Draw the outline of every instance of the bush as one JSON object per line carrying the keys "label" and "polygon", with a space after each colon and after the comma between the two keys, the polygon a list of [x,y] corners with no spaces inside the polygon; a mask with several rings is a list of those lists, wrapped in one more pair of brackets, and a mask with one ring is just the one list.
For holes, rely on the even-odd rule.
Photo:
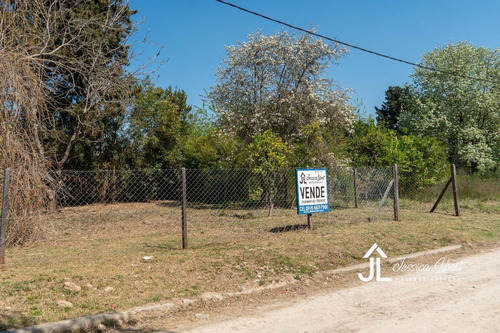
{"label": "bush", "polygon": [[400,178],[400,182],[403,186],[408,185],[419,187],[431,185],[435,184],[445,178],[447,174],[448,158],[445,152],[445,148],[435,137],[408,135],[397,135],[396,132],[374,124],[371,118],[368,122],[358,121],[355,127],[356,131],[351,143],[350,151],[355,166],[360,167],[370,167],[389,166],[394,164],[398,164]]}

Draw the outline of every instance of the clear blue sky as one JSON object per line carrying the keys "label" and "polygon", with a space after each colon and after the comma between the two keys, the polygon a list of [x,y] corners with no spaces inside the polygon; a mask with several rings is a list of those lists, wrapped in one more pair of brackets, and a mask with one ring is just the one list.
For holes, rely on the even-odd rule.
{"label": "clear blue sky", "polygon": [[[306,28],[314,27],[321,34],[366,48],[414,62],[419,62],[422,55],[438,46],[461,41],[469,41],[475,45],[495,49],[500,47],[500,1],[428,0],[411,1],[305,0],[227,0],[233,3],[286,22]],[[201,106],[201,94],[215,84],[215,73],[225,54],[224,46],[247,40],[247,35],[261,29],[266,35],[281,30],[279,25],[229,7],[212,0],[131,0],[131,8],[140,11],[134,17],[135,21],[144,20],[135,38],[140,39],[149,31],[149,38],[152,44],[135,49],[144,53],[133,61],[132,66],[144,61],[145,57],[156,54],[160,46],[164,46],[160,58],[167,61],[156,73],[160,77],[154,82],[160,87],[175,86],[186,91],[189,103],[195,106]],[[374,106],[380,106],[384,99],[384,93],[388,86],[405,84],[409,80],[408,75],[413,71],[412,67],[351,49],[349,54],[340,60],[340,65],[329,69],[328,76],[339,82],[342,87],[353,89],[353,105],[362,102],[365,114],[374,114]]]}

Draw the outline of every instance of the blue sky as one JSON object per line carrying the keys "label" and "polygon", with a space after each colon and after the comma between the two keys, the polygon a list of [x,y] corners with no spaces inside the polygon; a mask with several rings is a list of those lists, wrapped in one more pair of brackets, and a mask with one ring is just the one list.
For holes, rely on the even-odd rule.
{"label": "blue sky", "polygon": [[[475,45],[495,49],[500,47],[500,1],[427,0],[413,1],[399,0],[395,1],[279,0],[227,0],[230,2],[292,24],[307,28],[314,27],[321,34],[369,49],[417,63],[423,54],[439,46],[460,41],[468,41]],[[260,29],[268,35],[281,29],[279,25],[245,13],[211,0],[131,0],[131,8],[140,11],[134,17],[135,21],[144,20],[135,38],[142,39],[148,32],[150,44],[135,47],[135,51],[143,54],[133,60],[132,67],[144,62],[146,58],[156,54],[162,45],[161,60],[168,60],[156,73],[155,84],[162,87],[175,86],[186,91],[189,103],[195,106],[201,106],[203,92],[215,84],[215,71],[225,56],[225,45],[232,45],[239,41],[245,41],[248,35]],[[327,75],[337,81],[342,87],[353,89],[352,103],[358,106],[361,102],[365,114],[374,114],[374,106],[380,106],[384,99],[384,93],[388,86],[405,84],[413,70],[411,66],[402,64],[351,49],[348,55],[340,59],[340,64],[329,69]]]}

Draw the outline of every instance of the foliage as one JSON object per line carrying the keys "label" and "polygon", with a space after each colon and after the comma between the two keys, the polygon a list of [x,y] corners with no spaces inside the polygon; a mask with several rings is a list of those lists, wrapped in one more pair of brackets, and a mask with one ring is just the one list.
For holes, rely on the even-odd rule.
{"label": "foliage", "polygon": [[261,201],[266,201],[269,209],[268,216],[271,216],[277,194],[277,188],[279,183],[284,183],[286,188],[286,178],[283,178],[283,171],[287,165],[287,157],[290,153],[287,142],[276,135],[269,129],[260,134],[254,135],[251,142],[248,147],[248,163],[254,173],[260,176],[260,185],[262,189],[261,196]]}
{"label": "foliage", "polygon": [[298,167],[311,167],[315,166],[322,167],[326,166],[331,167],[346,166],[350,164],[350,158],[346,153],[346,149],[349,138],[349,131],[330,131],[326,128],[321,127],[319,123],[315,122],[301,126],[300,134],[296,137],[291,148],[291,153],[288,159],[288,165]]}
{"label": "foliage", "polygon": [[348,128],[353,120],[352,110],[347,104],[349,97],[347,91],[337,86],[334,81],[325,77],[325,69],[331,64],[336,62],[346,51],[337,45],[329,45],[306,34],[301,36],[292,35],[283,30],[270,36],[265,36],[259,32],[248,36],[248,42],[240,42],[235,46],[227,47],[227,57],[217,72],[218,84],[209,91],[208,97],[213,103],[223,129],[238,136],[248,143],[256,135],[269,129],[279,137],[291,144],[301,134],[304,127],[315,123],[331,131]]}
{"label": "foliage", "polygon": [[397,163],[400,175],[400,180],[403,184],[408,183],[418,186],[433,184],[441,180],[446,171],[447,159],[444,146],[435,138],[426,136],[404,135],[399,135],[394,131],[388,130],[384,127],[375,125],[373,119],[369,119],[367,122],[360,120],[355,123],[355,134],[352,139],[349,151],[352,156],[354,165],[358,167],[367,166],[389,166]]}
{"label": "foliage", "polygon": [[424,186],[434,184],[442,180],[448,174],[448,170],[447,156],[445,152],[445,148],[436,138],[427,136],[403,135],[398,137],[392,134],[392,140],[385,142],[385,149],[387,153],[382,160],[385,165],[398,164],[399,177],[402,186],[409,185],[414,186],[418,188]]}
{"label": "foliage", "polygon": [[2,52],[16,54],[26,62],[43,95],[37,108],[41,122],[37,133],[31,138],[36,141],[38,153],[43,155],[56,168],[63,168],[70,159],[75,145],[82,139],[97,141],[101,140],[106,118],[110,115],[116,115],[123,111],[122,101],[127,95],[129,83],[124,74],[124,66],[128,65],[129,53],[128,37],[133,31],[133,25],[130,18],[133,13],[124,0],[115,1],[105,0],[79,1],[37,1],[18,0],[9,2],[1,8],[3,17],[0,38]]}
{"label": "foliage", "polygon": [[399,133],[400,129],[398,123],[401,111],[404,107],[405,95],[409,94],[409,89],[406,87],[393,86],[389,86],[385,93],[385,100],[382,105],[381,108],[375,107],[376,113],[376,117],[377,123],[389,129],[398,131]]}
{"label": "foliage", "polygon": [[411,133],[418,135],[431,135],[443,141],[447,147],[451,162],[468,167],[473,171],[485,172],[489,169],[495,168],[500,162],[500,55],[498,50],[494,51],[483,47],[477,47],[465,42],[451,44],[433,50],[423,56],[422,61],[423,65],[440,69],[460,75],[484,78],[490,81],[476,80],[419,68],[415,68],[407,108],[402,110],[399,126],[407,127]]}
{"label": "foliage", "polygon": [[239,140],[233,136],[224,133],[216,129],[211,129],[207,133],[199,135],[196,131],[191,133],[183,139],[180,149],[183,155],[183,166],[194,169],[215,168],[233,168],[243,165],[241,144]]}
{"label": "foliage", "polygon": [[[1,166],[14,168],[11,214],[23,216],[54,208],[56,200],[55,187],[57,180],[49,171],[53,168],[59,170],[74,162],[75,157],[93,155],[95,151],[85,151],[91,143],[101,142],[107,121],[123,111],[122,100],[127,97],[129,85],[124,70],[129,58],[127,39],[133,31],[131,16],[134,12],[130,10],[125,0],[94,0],[90,1],[72,0],[8,0],[0,2],[0,74],[2,81],[0,88],[0,111]],[[32,235],[37,235],[35,222],[25,219],[20,219],[24,224],[8,224],[9,239],[17,243],[27,242]],[[80,145],[79,150],[75,156],[75,145]]]}
{"label": "foliage", "polygon": [[264,173],[270,171],[277,171],[285,168],[287,164],[287,157],[290,153],[287,143],[277,136],[270,130],[266,130],[264,133],[255,135],[248,147],[248,162],[253,171],[257,173]]}
{"label": "foliage", "polygon": [[353,161],[354,166],[358,167],[367,166],[378,166],[383,165],[383,158],[387,152],[385,151],[386,145],[385,143],[391,140],[391,132],[388,131],[376,126],[373,119],[371,117],[366,121],[359,119],[354,123],[354,134],[350,142],[349,153]]}
{"label": "foliage", "polygon": [[188,127],[187,119],[192,108],[187,103],[187,97],[184,91],[170,87],[163,89],[155,86],[147,80],[136,86],[137,91],[134,97],[129,111],[128,128],[126,134],[129,138],[131,152],[128,163],[132,168],[167,168],[178,167],[181,153],[178,148],[179,141]]}

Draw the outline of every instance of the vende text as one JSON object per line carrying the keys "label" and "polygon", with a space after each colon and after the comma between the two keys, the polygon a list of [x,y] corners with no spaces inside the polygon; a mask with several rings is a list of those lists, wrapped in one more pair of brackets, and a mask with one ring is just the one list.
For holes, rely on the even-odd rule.
{"label": "vende text", "polygon": [[300,190],[301,197],[305,199],[322,198],[326,197],[325,196],[325,187],[323,186],[316,186],[312,187],[301,187]]}

